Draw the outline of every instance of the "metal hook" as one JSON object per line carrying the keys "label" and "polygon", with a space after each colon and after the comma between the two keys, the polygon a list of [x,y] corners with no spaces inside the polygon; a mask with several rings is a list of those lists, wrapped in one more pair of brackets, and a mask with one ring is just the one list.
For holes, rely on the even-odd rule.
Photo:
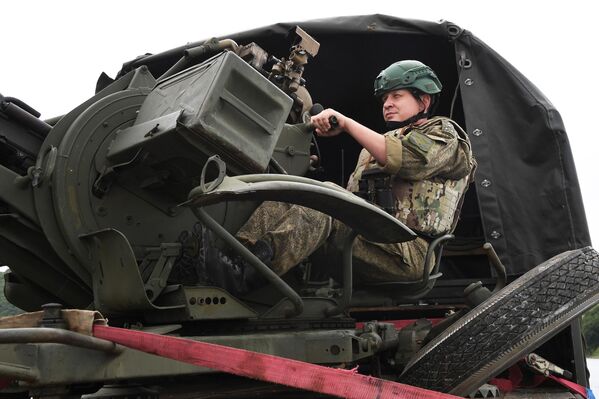
{"label": "metal hook", "polygon": [[[224,161],[217,155],[212,155],[206,162],[202,170],[200,182],[200,188],[203,193],[207,193],[212,191],[222,183],[226,174],[226,165]],[[215,163],[218,169],[218,176],[207,185],[205,179],[208,168],[211,163]]]}

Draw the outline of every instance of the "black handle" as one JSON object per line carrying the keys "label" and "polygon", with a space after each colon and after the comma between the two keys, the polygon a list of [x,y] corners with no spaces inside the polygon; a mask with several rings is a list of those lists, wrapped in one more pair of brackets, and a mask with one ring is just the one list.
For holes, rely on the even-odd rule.
{"label": "black handle", "polygon": [[[309,113],[312,117],[318,114],[323,111],[324,111],[324,107],[320,104],[316,103],[310,108]],[[334,116],[330,116],[332,117],[329,117],[329,123],[331,124],[331,128],[334,129],[339,127],[338,119]]]}
{"label": "black handle", "polygon": [[334,129],[339,127],[339,124],[337,118],[335,116],[331,116],[330,118],[329,116],[329,123],[331,124],[331,128]]}

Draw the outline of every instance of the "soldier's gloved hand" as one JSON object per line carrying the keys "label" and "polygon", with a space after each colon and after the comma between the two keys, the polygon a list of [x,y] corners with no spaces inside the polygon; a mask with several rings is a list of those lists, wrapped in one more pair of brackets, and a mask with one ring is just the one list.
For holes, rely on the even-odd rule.
{"label": "soldier's gloved hand", "polygon": [[[311,117],[311,124],[313,125],[318,136],[326,137],[330,137],[335,136],[344,131],[345,123],[347,119],[344,115],[334,110],[329,108],[324,110],[318,114]],[[333,126],[336,120],[338,126]]]}

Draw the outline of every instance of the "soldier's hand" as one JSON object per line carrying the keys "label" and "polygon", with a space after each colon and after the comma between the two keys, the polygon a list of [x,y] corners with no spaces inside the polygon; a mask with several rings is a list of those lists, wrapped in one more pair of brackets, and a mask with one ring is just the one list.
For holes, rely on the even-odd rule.
{"label": "soldier's hand", "polygon": [[329,108],[324,110],[316,115],[311,117],[311,124],[313,125],[318,136],[329,137],[336,136],[344,130],[345,122],[347,118],[342,114],[334,110]]}

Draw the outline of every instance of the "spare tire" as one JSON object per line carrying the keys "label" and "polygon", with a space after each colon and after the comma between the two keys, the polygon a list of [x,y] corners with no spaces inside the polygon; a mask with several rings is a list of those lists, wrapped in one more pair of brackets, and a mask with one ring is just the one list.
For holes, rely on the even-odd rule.
{"label": "spare tire", "polygon": [[560,254],[534,268],[465,315],[422,348],[407,365],[399,379],[403,383],[460,396],[468,395],[489,379],[516,362],[556,333],[574,318],[596,303],[599,298],[599,254],[589,247]]}

